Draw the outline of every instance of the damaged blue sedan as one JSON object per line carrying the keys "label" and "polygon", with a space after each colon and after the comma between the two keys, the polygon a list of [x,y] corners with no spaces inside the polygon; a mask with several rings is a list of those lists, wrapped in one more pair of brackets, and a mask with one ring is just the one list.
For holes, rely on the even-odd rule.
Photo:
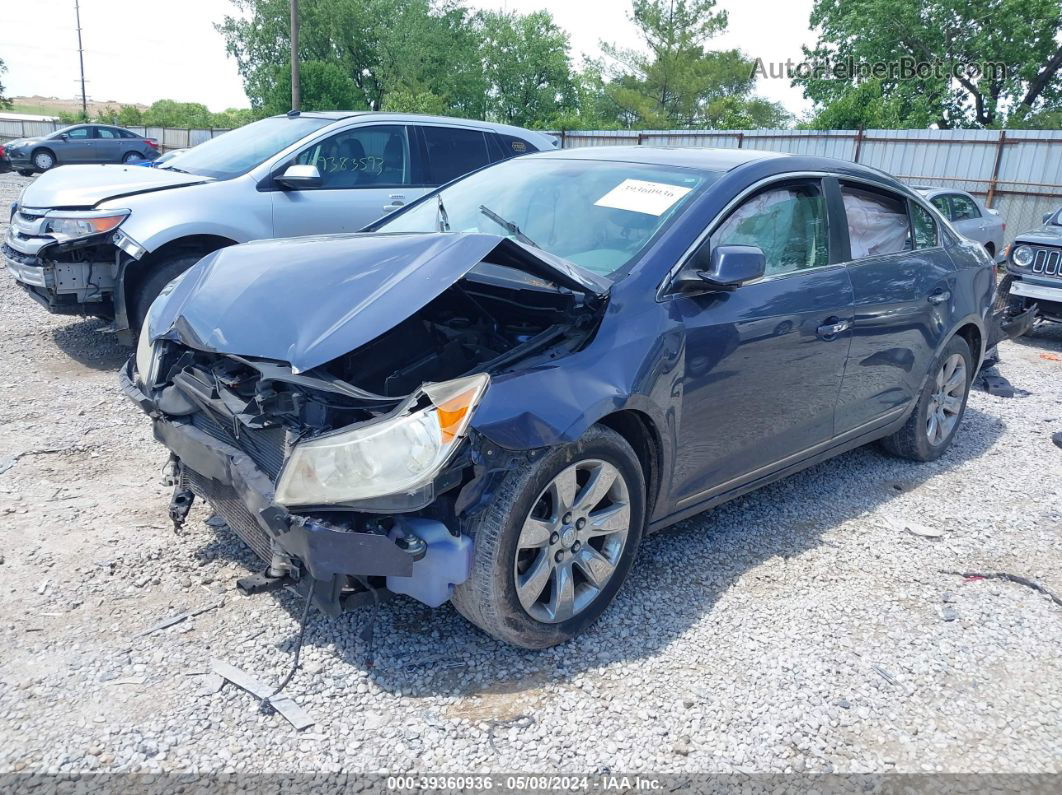
{"label": "damaged blue sedan", "polygon": [[436,606],[450,599],[463,616],[497,638],[530,649],[561,643],[584,630],[608,607],[631,568],[642,536],[818,462],[878,439],[889,453],[924,462],[944,454],[960,428],[971,382],[993,337],[994,264],[981,246],[960,237],[925,199],[881,172],[841,161],[749,151],[600,148],[533,154],[473,172],[358,234],[255,242],[215,251],[174,281],[152,305],[136,353],[122,373],[123,388],[153,419],[155,437],[170,449],[171,517],[179,526],[195,498],[204,498],[265,564],[263,573],[243,581],[246,591],[292,583],[316,606],[332,616],[393,592]]}

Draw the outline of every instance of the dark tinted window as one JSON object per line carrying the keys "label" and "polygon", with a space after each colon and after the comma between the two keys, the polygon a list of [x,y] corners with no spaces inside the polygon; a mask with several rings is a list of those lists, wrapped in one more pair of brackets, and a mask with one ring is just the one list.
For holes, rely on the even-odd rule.
{"label": "dark tinted window", "polygon": [[538,151],[536,147],[529,142],[521,138],[503,133],[497,133],[496,137],[499,141],[506,157],[510,157],[531,152]]}
{"label": "dark tinted window", "polygon": [[465,129],[427,126],[421,128],[424,138],[427,151],[427,166],[429,182],[433,184],[442,184],[485,165],[490,161],[485,135],[482,131]]}
{"label": "dark tinted window", "polygon": [[905,200],[892,194],[869,190],[849,185],[842,185],[842,196],[846,213],[852,259],[857,259],[900,252],[912,249],[911,229]]}

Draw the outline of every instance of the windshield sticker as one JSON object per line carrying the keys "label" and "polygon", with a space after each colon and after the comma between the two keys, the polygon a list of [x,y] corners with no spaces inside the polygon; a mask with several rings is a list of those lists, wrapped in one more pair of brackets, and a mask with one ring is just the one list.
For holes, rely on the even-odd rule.
{"label": "windshield sticker", "polygon": [[632,179],[627,179],[596,201],[594,205],[642,213],[654,216],[659,216],[690,192],[691,188],[662,183]]}

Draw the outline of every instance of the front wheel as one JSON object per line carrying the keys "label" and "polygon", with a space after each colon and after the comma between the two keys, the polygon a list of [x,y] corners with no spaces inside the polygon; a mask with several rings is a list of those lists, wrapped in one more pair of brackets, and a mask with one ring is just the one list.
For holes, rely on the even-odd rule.
{"label": "front wheel", "polygon": [[951,444],[964,416],[973,374],[973,358],[969,347],[965,340],[957,336],[951,339],[935,361],[913,411],[904,426],[898,431],[882,440],[882,446],[894,455],[922,462],[934,460],[943,454]]}
{"label": "front wheel", "polygon": [[135,335],[139,334],[151,305],[167,284],[195,264],[203,256],[202,252],[188,255],[174,256],[149,265],[151,270],[134,290],[128,302],[128,319],[130,328]]}
{"label": "front wheel", "polygon": [[461,614],[494,637],[517,646],[539,649],[565,642],[590,626],[610,604],[631,568],[645,521],[645,484],[641,466],[631,446],[618,433],[602,426],[593,426],[579,441],[553,450],[539,460],[512,468],[476,523],[473,565],[469,580],[455,588],[453,603]]}

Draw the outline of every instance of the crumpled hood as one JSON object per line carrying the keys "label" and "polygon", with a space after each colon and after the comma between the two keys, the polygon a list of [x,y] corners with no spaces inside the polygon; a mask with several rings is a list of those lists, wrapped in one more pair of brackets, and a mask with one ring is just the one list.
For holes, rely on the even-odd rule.
{"label": "crumpled hood", "polygon": [[23,191],[19,206],[32,209],[65,208],[91,208],[106,200],[139,193],[207,182],[212,178],[168,170],[111,164],[95,165],[70,165],[48,171],[42,174]]}
{"label": "crumpled hood", "polygon": [[1025,243],[1054,246],[1058,246],[1062,245],[1062,226],[1049,224],[1045,224],[1039,228],[1018,234],[1015,240],[1015,245]]}
{"label": "crumpled hood", "polygon": [[258,241],[222,249],[206,257],[170,285],[152,306],[147,320],[151,339],[168,338],[200,350],[288,362],[296,372],[308,371],[367,343],[419,310],[464,276],[493,251],[497,261],[587,292],[604,293],[609,284],[567,263],[503,237],[486,234],[424,233],[358,233],[354,234]]}

